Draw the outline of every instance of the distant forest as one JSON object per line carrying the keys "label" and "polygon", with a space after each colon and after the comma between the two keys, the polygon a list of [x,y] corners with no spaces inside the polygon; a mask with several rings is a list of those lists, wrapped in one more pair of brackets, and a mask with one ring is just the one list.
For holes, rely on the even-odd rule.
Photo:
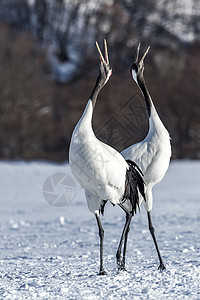
{"label": "distant forest", "polygon": [[[172,139],[173,158],[179,159],[186,158],[195,159],[200,158],[200,43],[197,39],[187,42],[168,31],[161,21],[151,23],[149,16],[155,9],[154,1],[142,1],[134,6],[130,6],[130,1],[93,1],[97,5],[92,5],[92,1],[51,1],[44,0],[26,1],[6,1],[0,0],[0,160],[26,160],[41,159],[61,162],[68,160],[68,151],[71,134],[89,98],[98,74],[99,57],[94,43],[96,39],[101,47],[103,43],[103,37],[107,39],[111,65],[113,69],[113,75],[98,97],[93,122],[94,131],[99,138],[120,151],[130,145],[144,138],[148,129],[148,117],[143,98],[140,91],[130,76],[130,70],[138,42],[141,41],[141,52],[145,52],[147,45],[152,46],[145,60],[145,80],[157,110]],[[165,22],[167,7],[162,7],[160,19]],[[199,35],[197,21],[194,17],[192,25]]]}

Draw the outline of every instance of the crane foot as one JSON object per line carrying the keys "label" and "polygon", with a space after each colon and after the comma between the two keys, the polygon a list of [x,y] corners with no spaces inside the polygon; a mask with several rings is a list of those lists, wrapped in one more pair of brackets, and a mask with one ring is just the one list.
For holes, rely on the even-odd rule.
{"label": "crane foot", "polygon": [[124,264],[122,262],[119,266],[118,264],[118,271],[127,271],[127,270]]}
{"label": "crane foot", "polygon": [[107,275],[107,273],[103,268],[101,271],[100,269],[99,275]]}
{"label": "crane foot", "polygon": [[161,263],[158,268],[158,270],[162,271],[166,269],[166,268],[163,263]]}

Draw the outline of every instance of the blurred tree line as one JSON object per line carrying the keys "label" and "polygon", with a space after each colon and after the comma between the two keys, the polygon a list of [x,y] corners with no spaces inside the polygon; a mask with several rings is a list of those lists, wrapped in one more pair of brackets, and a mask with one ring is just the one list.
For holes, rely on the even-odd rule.
{"label": "blurred tree line", "polygon": [[[59,161],[67,160],[69,143],[72,131],[76,123],[79,119],[89,97],[97,77],[99,60],[94,41],[98,40],[101,47],[103,38],[107,38],[113,74],[110,80],[99,95],[94,116],[94,129],[98,137],[120,150],[144,138],[148,128],[148,120],[144,102],[140,92],[131,78],[129,71],[132,64],[138,41],[142,42],[142,52],[150,44],[151,48],[145,62],[145,79],[157,109],[172,138],[173,158],[200,158],[200,93],[199,89],[200,71],[200,43],[196,37],[188,43],[165,28],[178,20],[184,22],[185,15],[175,17],[172,13],[172,8],[176,11],[176,7],[167,7],[167,1],[149,1],[145,0],[131,3],[127,0],[99,1],[29,0],[0,0],[0,6],[0,159],[43,159]],[[187,23],[198,37],[200,30],[199,25],[194,9],[194,14]]]}

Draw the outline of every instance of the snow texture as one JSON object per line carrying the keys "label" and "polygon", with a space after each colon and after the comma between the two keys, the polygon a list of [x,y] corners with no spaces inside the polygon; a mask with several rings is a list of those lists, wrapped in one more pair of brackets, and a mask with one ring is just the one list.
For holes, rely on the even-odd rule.
{"label": "snow texture", "polygon": [[146,213],[144,209],[133,218],[128,244],[127,255],[127,266],[128,272],[117,272],[115,259],[115,255],[121,233],[125,220],[125,216],[118,206],[113,207],[109,204],[105,208],[105,216],[101,218],[105,230],[104,259],[105,265],[108,275],[99,277],[99,240],[96,222],[94,216],[88,211],[83,190],[79,187],[74,201],[63,208],[57,208],[47,203],[42,194],[42,186],[46,179],[54,173],[65,173],[72,176],[68,164],[60,165],[37,162],[31,163],[19,162],[15,163],[5,162],[0,162],[0,197],[1,201],[0,224],[0,299],[124,299],[200,299],[200,237],[200,204],[199,200],[200,190],[199,184],[200,172],[200,161],[173,161],[163,181],[154,188],[154,201],[152,218],[161,252],[166,265],[166,270],[162,272],[157,270],[158,260],[151,237],[148,231]]}

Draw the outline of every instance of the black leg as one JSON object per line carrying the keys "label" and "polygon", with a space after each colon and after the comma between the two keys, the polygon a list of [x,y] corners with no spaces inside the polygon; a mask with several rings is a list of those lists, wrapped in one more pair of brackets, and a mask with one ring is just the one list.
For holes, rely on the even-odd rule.
{"label": "black leg", "polygon": [[[122,269],[126,270],[125,265],[125,260],[126,252],[127,244],[128,236],[130,229],[130,224],[131,220],[130,219],[129,225],[127,229],[127,231],[125,235],[124,244],[123,253],[123,257],[121,265]],[[131,218],[132,220],[132,217]]]}
{"label": "black leg", "polygon": [[99,231],[100,243],[100,270],[99,275],[105,275],[107,274],[103,267],[103,246],[104,232],[99,216],[100,215],[95,214],[95,215],[97,222]]}
{"label": "black leg", "polygon": [[[128,234],[130,227],[130,223],[133,215],[132,212],[129,211],[121,204],[118,205],[125,211],[126,215],[126,220],[122,234],[118,248],[116,255],[117,263],[119,271],[120,270],[125,270],[125,257],[127,244]],[[123,241],[124,239],[124,242],[123,259],[121,262],[121,252]]]}
{"label": "black leg", "polygon": [[157,253],[159,258],[160,264],[158,268],[160,270],[164,270],[165,268],[164,264],[162,260],[158,246],[155,235],[155,230],[152,224],[150,212],[147,212],[148,219],[149,229],[153,239]]}

